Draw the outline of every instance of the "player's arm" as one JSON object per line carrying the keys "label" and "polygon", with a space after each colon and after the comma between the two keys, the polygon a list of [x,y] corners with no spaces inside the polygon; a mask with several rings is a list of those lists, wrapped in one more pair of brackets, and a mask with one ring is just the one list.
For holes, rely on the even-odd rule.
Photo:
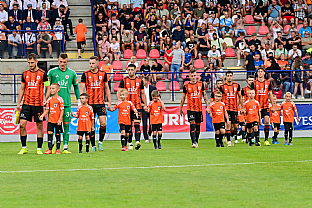
{"label": "player's arm", "polygon": [[78,105],[80,105],[80,92],[78,84],[78,80],[76,72],[75,75],[72,85],[73,84],[75,95],[78,102]]}
{"label": "player's arm", "polygon": [[261,117],[261,113],[260,104],[259,106],[258,116],[259,118],[259,127],[262,123]]}
{"label": "player's arm", "polygon": [[225,108],[224,107],[224,111],[225,117],[227,121],[228,123],[229,121],[228,114]]}
{"label": "player's arm", "polygon": [[238,95],[237,93],[238,99],[238,106],[242,107],[241,108],[241,110],[244,114],[245,111],[245,107],[244,109],[242,94],[241,96],[241,91],[238,91]]}
{"label": "player's arm", "polygon": [[108,104],[108,108],[111,108],[111,93],[107,82],[106,81],[104,85],[105,87],[105,92],[109,103]]}
{"label": "player's arm", "polygon": [[16,107],[19,111],[20,107],[20,104],[23,98],[25,92],[25,88],[26,84],[22,82],[21,84],[21,88],[20,89],[18,98],[17,107]]}
{"label": "player's arm", "polygon": [[49,113],[49,109],[46,109],[41,115],[39,118],[39,120],[41,120],[42,121],[45,116]]}
{"label": "player's arm", "polygon": [[211,119],[212,117],[212,106],[210,104],[209,109],[209,113]]}
{"label": "player's arm", "polygon": [[297,109],[294,103],[294,110],[297,118],[297,122],[301,121],[299,119],[299,118]]}
{"label": "player's arm", "polygon": [[204,101],[206,105],[206,111],[209,115],[210,112],[209,103],[207,95],[204,89],[202,94]]}
{"label": "player's arm", "polygon": [[159,98],[159,100],[161,103],[162,108],[165,112],[166,108],[163,101]]}
{"label": "player's arm", "polygon": [[[270,82],[269,86],[269,90],[268,88],[269,94],[270,103],[273,104],[273,99],[272,86]],[[274,105],[272,105],[272,112],[275,112]]]}
{"label": "player's arm", "polygon": [[182,109],[185,102],[185,100],[186,94],[183,92],[180,104],[180,116],[183,116],[183,110]]}
{"label": "player's arm", "polygon": [[121,100],[120,97],[120,90],[124,88],[125,85],[124,80],[125,79],[122,79],[119,85],[117,93],[117,99],[120,100]]}
{"label": "player's arm", "polygon": [[43,78],[43,83],[46,89],[46,93],[43,103],[45,105],[47,101],[50,96],[50,83],[47,73],[44,73]]}
{"label": "player's arm", "polygon": [[60,117],[58,121],[58,125],[62,125],[60,124],[63,122],[64,108],[62,108],[62,110],[60,112]]}
{"label": "player's arm", "polygon": [[85,85],[86,81],[86,77],[84,72],[81,77],[80,90],[80,94],[81,94],[85,92],[85,88],[86,84]]}

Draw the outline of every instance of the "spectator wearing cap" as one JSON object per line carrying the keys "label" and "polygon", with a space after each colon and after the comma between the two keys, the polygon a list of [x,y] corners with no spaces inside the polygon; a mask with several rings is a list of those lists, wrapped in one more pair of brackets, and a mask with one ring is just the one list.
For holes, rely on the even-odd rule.
{"label": "spectator wearing cap", "polygon": [[62,6],[60,5],[63,5],[65,10],[65,13],[67,13],[68,9],[68,5],[67,0],[54,0],[51,6],[54,10],[56,10]]}
{"label": "spectator wearing cap", "polygon": [[294,9],[291,5],[289,1],[286,1],[285,5],[286,6],[282,7],[281,12],[282,20],[280,20],[280,24],[284,25],[283,26],[287,25],[287,23],[291,22],[295,22],[294,16],[295,14]]}
{"label": "spectator wearing cap", "polygon": [[23,22],[23,15],[22,10],[19,9],[18,4],[14,4],[13,6],[13,10],[12,8],[8,13],[8,16],[12,16],[14,17],[14,21],[18,22],[21,26]]}
{"label": "spectator wearing cap", "polygon": [[122,52],[123,52],[127,49],[125,48],[130,48],[133,52],[134,50],[134,41],[133,32],[132,34],[129,30],[125,30],[122,36]]}
{"label": "spectator wearing cap", "polygon": [[262,60],[264,61],[268,58],[268,54],[271,53],[272,53],[274,57],[274,52],[271,48],[269,43],[267,42],[265,45],[264,49],[261,51]]}
{"label": "spectator wearing cap", "polygon": [[193,7],[192,9],[191,5],[189,1],[186,1],[182,11],[182,18],[185,19],[189,13],[192,17],[193,15],[193,11],[194,13]]}
{"label": "spectator wearing cap", "polygon": [[267,46],[264,46],[268,43],[271,49],[274,49],[274,39],[272,37],[271,33],[267,33],[265,38],[262,39],[261,42],[262,47],[264,48]]}
{"label": "spectator wearing cap", "polygon": [[244,52],[245,58],[245,62],[243,66],[243,68],[245,68],[247,72],[247,78],[249,75],[253,75],[255,71],[255,68],[254,59],[252,55],[250,55],[250,49],[245,49]]}
{"label": "spectator wearing cap", "polygon": [[134,34],[135,44],[137,52],[140,48],[144,48],[144,49],[147,53],[147,35],[145,31],[145,26],[143,23],[140,27],[139,31],[136,31]]}
{"label": "spectator wearing cap", "polygon": [[36,30],[37,28],[36,29],[36,24],[33,22],[31,22],[31,18],[29,15],[26,19],[26,23],[25,21],[22,26],[22,30],[26,30],[27,27],[30,27],[32,31],[33,30]]}
{"label": "spectator wearing cap", "polygon": [[306,51],[305,58],[303,61],[304,65],[312,65],[311,53],[307,52]]}
{"label": "spectator wearing cap", "polygon": [[280,31],[278,31],[277,34],[277,36],[274,41],[275,45],[275,49],[279,47],[278,46],[281,42],[286,48],[287,39],[282,36],[282,32]]}
{"label": "spectator wearing cap", "polygon": [[133,16],[137,15],[138,13],[141,17],[143,15],[142,11],[144,8],[144,1],[142,0],[131,0],[131,7]]}
{"label": "spectator wearing cap", "polygon": [[120,29],[120,22],[117,18],[116,20],[116,14],[114,13],[113,12],[112,17],[108,22],[108,29],[111,31],[112,28],[115,28],[118,33]]}
{"label": "spectator wearing cap", "polygon": [[101,59],[103,59],[107,57],[109,59],[109,63],[112,63],[113,58],[111,53],[110,52],[110,44],[108,40],[108,36],[104,35],[103,38],[103,40],[99,41],[99,54]]}
{"label": "spectator wearing cap", "polygon": [[125,15],[125,19],[121,21],[121,35],[123,35],[124,31],[127,30],[131,33],[133,34],[133,31],[131,29],[131,22],[132,22],[130,18],[130,16],[131,15],[127,14]]}
{"label": "spectator wearing cap", "polygon": [[248,41],[245,38],[245,34],[246,33],[242,32],[240,34],[239,40],[236,41],[235,47],[237,51],[237,66],[241,66],[240,60],[242,53],[243,55],[243,50],[245,50],[246,49],[248,45]]}
{"label": "spectator wearing cap", "polygon": [[23,4],[21,0],[11,0],[9,4],[9,10],[13,10],[14,6],[14,4],[17,4],[18,8],[18,10],[23,11]]}
{"label": "spectator wearing cap", "polygon": [[95,26],[96,32],[97,32],[101,31],[103,26],[107,26],[107,22],[104,18],[102,13],[98,13],[98,17],[95,21]]}
{"label": "spectator wearing cap", "polygon": [[232,18],[229,17],[229,13],[228,12],[224,12],[224,15],[225,17],[221,19],[220,24],[221,31],[222,35],[222,38],[224,38],[226,34],[229,34],[232,39],[234,38],[234,31],[232,30],[233,26],[233,22]]}
{"label": "spectator wearing cap", "polygon": [[26,50],[26,55],[30,53],[34,53],[37,54],[36,37],[36,35],[30,31],[32,29],[29,27],[26,28],[26,32],[27,33],[23,34],[22,39],[23,44],[25,44]]}
{"label": "spectator wearing cap", "polygon": [[0,4],[0,24],[5,24],[8,20],[8,13],[4,10],[4,6],[1,2]]}
{"label": "spectator wearing cap", "polygon": [[310,49],[311,47],[312,49],[312,37],[311,39],[310,35],[308,31],[306,31],[303,38],[301,38],[302,51],[302,55],[305,56],[306,50]]}
{"label": "spectator wearing cap", "polygon": [[139,31],[140,27],[140,26],[145,24],[145,22],[141,19],[139,14],[138,14],[134,16],[136,17],[135,18],[133,22],[132,20],[131,26],[131,30],[135,32],[138,31]]}
{"label": "spectator wearing cap", "polygon": [[14,30],[11,32],[13,33],[8,36],[8,47],[9,59],[11,59],[13,54],[14,58],[21,58],[22,54],[22,43],[21,36],[16,32],[18,31]]}
{"label": "spectator wearing cap", "polygon": [[217,32],[218,34],[219,32],[220,21],[218,17],[216,17],[216,13],[212,12],[214,13],[211,13],[209,18],[208,19],[208,28],[211,24],[212,26]]}
{"label": "spectator wearing cap", "polygon": [[174,46],[176,43],[177,42],[181,42],[183,48],[185,48],[186,44],[185,41],[185,32],[182,30],[180,25],[177,25],[176,30],[175,29],[172,36],[173,44]]}
{"label": "spectator wearing cap", "polygon": [[[40,11],[45,10],[49,11],[51,9],[51,5],[49,1],[50,0],[38,0],[37,6],[37,10]],[[45,7],[43,7],[43,4],[45,4]]]}
{"label": "spectator wearing cap", "polygon": [[30,3],[32,5],[30,6],[34,9],[38,8],[37,7],[37,1],[35,0],[24,0],[23,3],[23,10],[28,10],[29,6]]}
{"label": "spectator wearing cap", "polygon": [[[158,22],[158,24],[161,20],[163,16],[166,16],[167,20],[169,19],[169,12],[166,8],[165,10],[163,3],[159,3],[159,8],[156,12],[156,18]],[[170,25],[170,20],[169,23]]]}
{"label": "spectator wearing cap", "polygon": [[184,21],[185,31],[185,37],[186,39],[190,37],[190,36],[194,34],[194,30],[193,30],[195,23],[195,19],[194,21],[191,15],[188,15]]}
{"label": "spectator wearing cap", "polygon": [[31,17],[31,22],[35,22],[37,25],[39,22],[37,18],[37,12],[34,8],[33,10],[32,4],[28,4],[27,7],[28,9],[23,11],[23,22],[26,22],[26,18],[29,17]]}
{"label": "spectator wearing cap", "polygon": [[256,49],[259,50],[261,49],[261,41],[257,39],[257,33],[252,33],[252,38],[249,42],[248,40],[248,44],[249,46],[253,44],[254,46],[255,44]]}
{"label": "spectator wearing cap", "polygon": [[275,51],[275,59],[278,60],[280,59],[282,54],[284,54],[287,58],[288,52],[286,48],[285,49],[283,43],[279,43],[277,49]]}
{"label": "spectator wearing cap", "polygon": [[51,20],[51,11],[48,10],[46,6],[46,3],[42,3],[42,9],[37,12],[38,19],[42,19],[40,18],[44,16],[48,22]]}
{"label": "spectator wearing cap", "polygon": [[239,33],[244,32],[246,37],[246,34],[247,36],[245,29],[244,30],[246,21],[240,13],[240,11],[237,11],[237,17],[234,22],[233,26],[236,27],[235,32],[235,36],[238,37],[239,35]]}
{"label": "spectator wearing cap", "polygon": [[268,9],[267,7],[263,5],[263,1],[259,1],[257,7],[255,8],[254,15],[254,20],[259,21],[261,21],[261,24],[264,25],[267,20],[268,16]]}
{"label": "spectator wearing cap", "polygon": [[271,26],[271,25],[274,21],[278,22],[281,18],[281,8],[278,4],[277,6],[277,2],[276,0],[272,0],[272,5],[271,3],[269,7],[268,8],[268,16],[269,14],[268,21],[268,25]]}

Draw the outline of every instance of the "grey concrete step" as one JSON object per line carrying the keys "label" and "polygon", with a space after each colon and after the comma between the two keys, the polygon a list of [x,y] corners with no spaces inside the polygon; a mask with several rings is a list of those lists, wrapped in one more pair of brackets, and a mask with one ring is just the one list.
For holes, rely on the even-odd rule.
{"label": "grey concrete step", "polygon": [[81,17],[83,20],[83,24],[85,24],[88,28],[88,26],[92,26],[92,22],[91,15],[86,16],[84,15],[80,15],[82,16],[76,15],[78,16],[70,16],[71,21],[72,19],[73,29],[78,23],[78,21]]}
{"label": "grey concrete step", "polygon": [[68,6],[70,7],[70,16],[75,16],[86,15],[91,16],[91,4],[89,5],[72,5]]}
{"label": "grey concrete step", "polygon": [[90,0],[71,0],[69,1],[68,2],[68,3],[70,7],[74,5],[87,5],[85,6],[90,5],[91,5],[91,4]]}

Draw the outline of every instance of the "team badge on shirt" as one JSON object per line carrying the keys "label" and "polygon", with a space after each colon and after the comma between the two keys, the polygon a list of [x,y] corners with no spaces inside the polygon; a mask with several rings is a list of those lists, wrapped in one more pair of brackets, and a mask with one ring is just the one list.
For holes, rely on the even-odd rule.
{"label": "team badge on shirt", "polygon": [[102,80],[102,76],[99,76],[99,79]]}
{"label": "team badge on shirt", "polygon": [[65,78],[68,79],[69,79],[69,75],[66,75]]}
{"label": "team badge on shirt", "polygon": [[223,108],[223,106],[220,106],[221,111]]}
{"label": "team badge on shirt", "polygon": [[139,86],[139,84],[140,83],[136,82],[136,86]]}
{"label": "team badge on shirt", "polygon": [[40,76],[37,76],[36,79],[39,80],[40,80]]}
{"label": "team badge on shirt", "polygon": [[57,103],[54,103],[54,108],[56,108],[57,107]]}
{"label": "team badge on shirt", "polygon": [[256,105],[253,105],[253,109],[256,109]]}

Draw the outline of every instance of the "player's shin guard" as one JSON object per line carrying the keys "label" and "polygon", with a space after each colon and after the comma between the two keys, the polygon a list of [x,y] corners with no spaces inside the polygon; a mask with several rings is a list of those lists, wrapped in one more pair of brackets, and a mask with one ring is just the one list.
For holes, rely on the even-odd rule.
{"label": "player's shin guard", "polygon": [[139,123],[135,123],[134,125],[135,129],[135,138],[137,142],[140,142],[141,131],[140,130],[140,124]]}
{"label": "player's shin guard", "polygon": [[292,141],[293,134],[293,130],[291,128],[289,131],[289,143],[293,142]]}
{"label": "player's shin guard", "polygon": [[129,136],[127,137],[126,135],[125,138],[124,145],[127,146],[127,142],[129,138]]}
{"label": "player's shin guard", "polygon": [[247,137],[249,144],[252,144],[252,133],[247,133]]}
{"label": "player's shin guard", "polygon": [[241,131],[241,135],[243,140],[246,139],[246,131]]}
{"label": "player's shin guard", "polygon": [[255,132],[254,133],[255,136],[256,142],[260,143],[259,134],[259,130]]}
{"label": "player's shin guard", "polygon": [[158,142],[159,144],[162,138],[162,134],[158,134]]}
{"label": "player's shin guard", "polygon": [[105,137],[106,129],[106,125],[104,126],[100,126],[99,135],[99,142],[103,142],[103,141]]}
{"label": "player's shin guard", "polygon": [[48,134],[48,146],[49,150],[52,150],[53,134]]}
{"label": "player's shin guard", "polygon": [[276,140],[278,135],[277,131],[276,133],[275,131],[274,134],[273,139]]}
{"label": "player's shin guard", "polygon": [[237,139],[237,130],[233,130],[232,133],[232,134],[236,141]]}
{"label": "player's shin guard", "polygon": [[37,148],[40,149],[42,148],[43,140],[43,138],[41,138],[37,137]]}
{"label": "player's shin guard", "polygon": [[194,124],[190,124],[190,135],[192,142],[192,144],[195,144],[196,140],[195,129],[196,129],[196,125]]}
{"label": "player's shin guard", "polygon": [[92,147],[96,146],[95,145],[95,131],[92,131],[91,129],[90,138],[90,139]]}
{"label": "player's shin guard", "polygon": [[219,144],[222,145],[223,145],[223,141],[222,141],[224,137],[224,134],[219,134]]}
{"label": "player's shin guard", "polygon": [[68,146],[69,138],[69,123],[65,123],[67,124],[64,124],[64,128],[63,139],[63,146],[64,144],[63,149],[66,150],[67,150]]}
{"label": "player's shin guard", "polygon": [[90,140],[86,140],[86,152],[89,152]]}
{"label": "player's shin guard", "polygon": [[216,134],[215,132],[215,137],[216,145],[219,146],[220,145],[219,142],[219,138],[220,134]]}
{"label": "player's shin guard", "polygon": [[122,147],[126,146],[125,141],[125,135],[121,135],[121,143]]}
{"label": "player's shin guard", "polygon": [[27,148],[26,147],[27,136],[20,136],[20,138],[22,145],[23,148]]}
{"label": "player's shin guard", "polygon": [[196,124],[196,129],[195,133],[196,139],[195,138],[196,143],[198,143],[200,134],[200,124]]}
{"label": "player's shin guard", "polygon": [[265,137],[265,141],[267,141],[269,136],[269,133],[270,125],[265,125],[264,129]]}
{"label": "player's shin guard", "polygon": [[286,141],[288,140],[288,130],[285,130],[284,132],[284,136]]}
{"label": "player's shin guard", "polygon": [[79,140],[78,138],[79,148],[79,152],[82,151],[82,145],[83,147],[82,143],[82,140]]}
{"label": "player's shin guard", "polygon": [[156,135],[153,135],[153,143],[155,147],[156,145],[156,140],[157,142],[156,138]]}
{"label": "player's shin guard", "polygon": [[226,130],[225,136],[226,136],[227,141],[230,141],[231,131],[230,130]]}
{"label": "player's shin guard", "polygon": [[61,141],[60,135],[55,135],[56,139],[56,149],[60,149]]}
{"label": "player's shin guard", "polygon": [[[132,129],[131,129],[131,132],[129,133],[129,136],[127,140],[129,143],[132,143],[132,136],[133,136]],[[131,127],[132,128],[132,127]]]}

